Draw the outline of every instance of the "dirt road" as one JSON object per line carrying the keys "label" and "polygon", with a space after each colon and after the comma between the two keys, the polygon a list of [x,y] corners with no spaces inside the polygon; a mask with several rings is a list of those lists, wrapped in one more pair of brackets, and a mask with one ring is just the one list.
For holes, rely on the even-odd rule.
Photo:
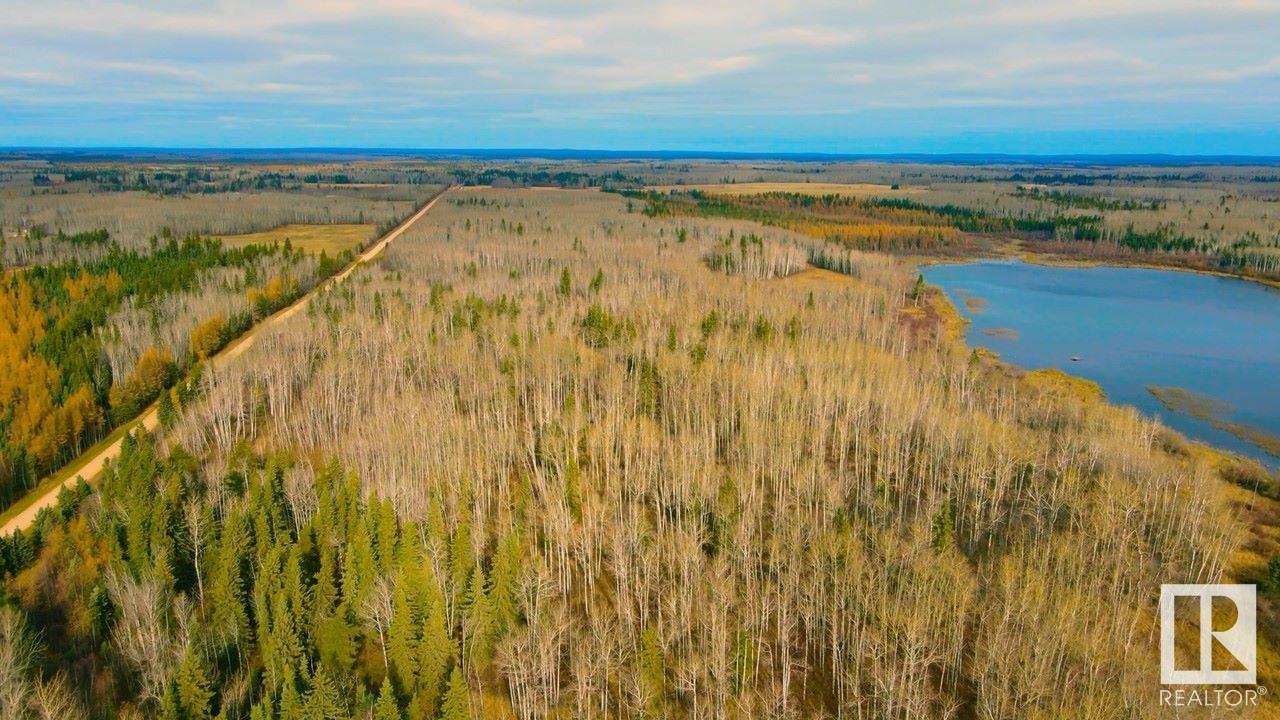
{"label": "dirt road", "polygon": [[[263,320],[209,359],[209,364],[216,368],[238,356],[251,347],[258,333],[287,319],[303,309],[310,298],[324,287],[344,281],[363,263],[370,261],[430,210],[448,190],[446,189],[407,219],[359,254],[346,268],[322,282],[293,303]],[[101,472],[106,462],[118,456],[124,438],[120,438],[105,448],[90,450],[88,457],[83,456],[72,461],[71,465],[80,465],[79,469],[59,485],[46,489],[42,495],[19,513],[7,521],[0,530],[0,537],[25,528],[33,523],[40,510],[55,504],[60,490],[82,478],[92,484]],[[158,425],[158,411],[154,402],[136,421],[135,428],[138,424],[152,432]]]}

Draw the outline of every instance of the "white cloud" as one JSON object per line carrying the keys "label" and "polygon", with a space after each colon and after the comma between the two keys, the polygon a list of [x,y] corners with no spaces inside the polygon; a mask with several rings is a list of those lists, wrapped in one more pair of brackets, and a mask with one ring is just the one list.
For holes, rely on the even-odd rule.
{"label": "white cloud", "polygon": [[1004,0],[977,4],[961,0],[780,3],[762,0],[709,0],[702,2],[407,0],[289,0],[275,4],[251,0],[146,2],[0,0],[0,90],[9,105],[81,107],[89,118],[96,107],[119,102],[218,106],[226,117],[266,117],[286,106],[318,125],[327,122],[319,110],[308,114],[306,104],[363,108],[390,103],[419,112],[423,127],[452,120],[461,125],[520,117],[544,122],[607,117],[846,116],[880,108],[1061,108],[1064,116],[1083,104],[1141,102],[1183,103],[1179,113],[1212,117],[1225,100],[1246,120],[1275,116],[1280,109],[1280,57],[1275,56],[1275,28],[1280,26],[1280,0],[1203,1],[1199,0]]}

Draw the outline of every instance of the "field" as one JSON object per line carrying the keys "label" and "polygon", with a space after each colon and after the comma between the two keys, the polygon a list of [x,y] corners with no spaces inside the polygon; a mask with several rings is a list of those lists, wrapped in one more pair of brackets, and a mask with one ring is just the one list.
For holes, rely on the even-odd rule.
{"label": "field", "polygon": [[358,248],[375,236],[377,228],[374,224],[336,224],[320,225],[290,224],[260,232],[220,236],[221,241],[231,246],[283,244],[287,242],[293,247],[304,251],[317,254],[324,252],[331,256],[336,256],[344,251]]}

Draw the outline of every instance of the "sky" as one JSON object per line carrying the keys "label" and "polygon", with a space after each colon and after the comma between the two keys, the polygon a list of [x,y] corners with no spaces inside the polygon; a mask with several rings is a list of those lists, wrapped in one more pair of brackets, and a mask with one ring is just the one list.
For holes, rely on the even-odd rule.
{"label": "sky", "polygon": [[684,2],[365,0],[94,2],[0,0],[0,146],[183,147],[561,148],[853,153],[1145,153],[1280,155],[1280,0],[1145,0],[990,2],[688,0]]}

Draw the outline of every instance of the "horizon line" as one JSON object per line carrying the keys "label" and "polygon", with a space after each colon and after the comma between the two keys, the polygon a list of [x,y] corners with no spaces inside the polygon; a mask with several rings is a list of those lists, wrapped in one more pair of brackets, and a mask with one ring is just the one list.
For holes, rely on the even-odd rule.
{"label": "horizon line", "polygon": [[490,159],[667,159],[841,161],[872,160],[891,161],[950,161],[965,164],[999,164],[1003,162],[1072,162],[1110,165],[1125,164],[1154,165],[1280,165],[1280,155],[1254,155],[1233,153],[1187,154],[1163,152],[1117,153],[934,152],[858,152],[735,150],[608,149],[560,147],[413,147],[373,146],[292,146],[36,145],[0,145],[0,160],[24,159],[25,155],[79,155],[81,160],[137,155],[165,156],[229,154],[233,155],[273,157],[306,155],[325,156],[350,156],[357,155],[430,159],[457,157],[476,157]]}

